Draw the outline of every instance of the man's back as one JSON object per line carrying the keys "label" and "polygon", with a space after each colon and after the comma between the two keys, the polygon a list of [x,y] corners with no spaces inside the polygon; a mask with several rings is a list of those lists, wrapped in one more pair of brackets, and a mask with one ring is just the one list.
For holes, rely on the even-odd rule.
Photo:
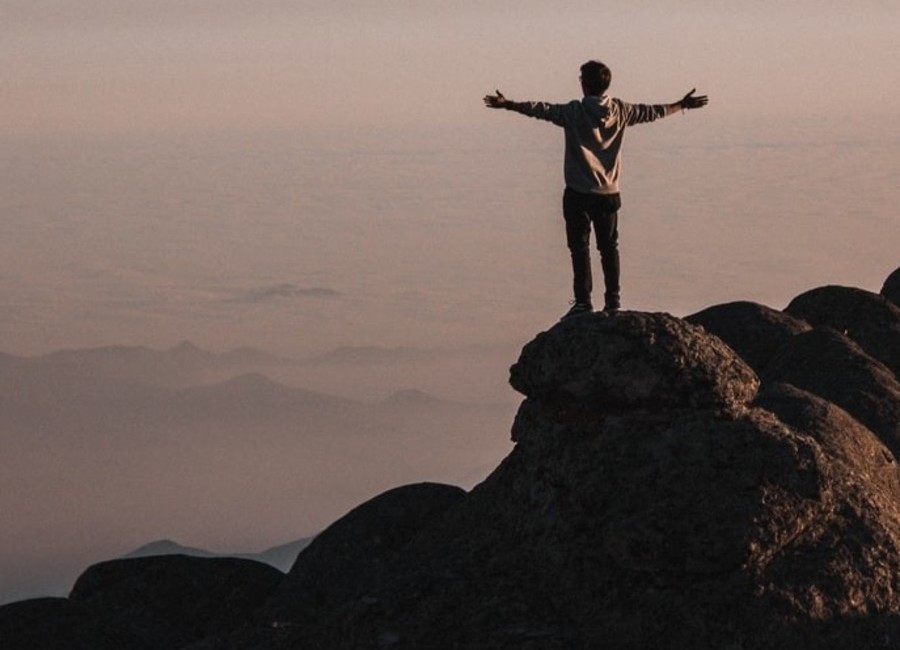
{"label": "man's back", "polygon": [[587,95],[581,101],[575,100],[565,104],[553,104],[541,102],[521,102],[514,110],[528,116],[549,121],[565,129],[565,153],[564,172],[566,187],[582,193],[609,194],[619,193],[619,178],[621,166],[621,147],[626,126],[653,121],[679,110],[669,105],[631,104],[620,99],[607,96]]}

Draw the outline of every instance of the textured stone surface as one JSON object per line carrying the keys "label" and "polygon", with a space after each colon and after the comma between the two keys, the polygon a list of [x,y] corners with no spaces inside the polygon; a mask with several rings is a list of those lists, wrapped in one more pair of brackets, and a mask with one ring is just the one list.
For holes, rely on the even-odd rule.
{"label": "textured stone surface", "polygon": [[[542,414],[537,404],[531,431],[497,470],[446,517],[414,539],[379,583],[359,586],[365,597],[346,600],[339,615],[295,639],[342,648],[629,648],[741,648],[745,650],[875,648],[899,642],[900,515],[887,487],[898,481],[891,457],[846,460],[810,434],[780,422],[769,410],[754,409],[732,419],[706,411],[612,416],[593,421],[557,421],[555,408]],[[877,469],[886,479],[875,487],[859,468]]]}
{"label": "textured stone surface", "polygon": [[613,316],[601,313],[565,320],[539,335],[524,348],[518,361],[511,369],[510,384],[527,397],[577,401],[599,410],[732,407],[751,401],[759,384],[754,372],[726,345],[700,328],[666,314],[650,314],[638,312],[621,312]]}
{"label": "textured stone surface", "polygon": [[[668,379],[649,383],[709,389],[723,372],[717,364],[675,362],[681,350],[722,344],[694,328],[670,325],[666,316],[645,315],[619,323],[641,322],[638,342],[614,335],[597,345],[599,318],[582,317],[539,336],[541,349],[525,349],[512,375],[528,395],[516,419],[517,446],[501,465],[461,502],[415,534],[379,573],[354,573],[359,580],[316,623],[267,638],[259,648],[321,647],[342,648],[590,649],[777,648],[828,649],[892,647],[900,643],[900,479],[894,457],[866,428],[836,406],[790,386],[767,386],[754,405],[720,409],[721,399],[704,398],[699,408],[688,399],[654,400],[655,408],[647,408],[647,390],[633,389],[644,398],[598,404],[595,386],[622,385],[618,374],[632,370],[644,378],[667,366],[659,356],[673,355]],[[743,390],[735,373],[728,375],[731,394],[752,395],[756,390],[756,376],[748,376]],[[564,379],[570,372],[591,377],[571,388]],[[567,353],[562,342],[577,342],[581,355]]]}
{"label": "textured stone surface", "polygon": [[759,374],[780,346],[789,340],[793,335],[809,330],[809,324],[790,315],[757,303],[746,301],[738,301],[713,306],[686,317],[686,321],[700,326],[721,339]]}
{"label": "textured stone surface", "polygon": [[900,454],[900,383],[889,369],[865,353],[854,341],[834,330],[828,329],[815,329],[794,337],[780,349],[762,374],[765,381],[789,383],[815,394],[841,407],[879,436],[883,443],[896,455]]}
{"label": "textured stone surface", "polygon": [[816,327],[830,327],[844,334],[856,342],[866,353],[882,362],[896,375],[900,375],[900,308],[883,296],[855,288],[831,285],[811,290],[797,296],[784,310],[793,316],[804,320]]}
{"label": "textured stone surface", "polygon": [[844,463],[859,482],[868,483],[881,489],[884,497],[889,502],[900,504],[900,472],[896,458],[875,434],[838,406],[813,394],[788,384],[764,384],[759,393],[755,405],[771,411],[783,422],[797,430],[806,432],[813,436],[829,457],[836,462]]}

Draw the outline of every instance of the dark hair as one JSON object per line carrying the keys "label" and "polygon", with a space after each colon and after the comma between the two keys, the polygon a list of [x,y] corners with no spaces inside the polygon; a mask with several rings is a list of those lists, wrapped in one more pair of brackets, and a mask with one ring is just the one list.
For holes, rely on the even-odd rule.
{"label": "dark hair", "polygon": [[580,69],[583,88],[587,94],[594,94],[599,95],[604,93],[609,87],[611,80],[611,72],[609,68],[601,62],[595,60],[591,60],[583,64]]}

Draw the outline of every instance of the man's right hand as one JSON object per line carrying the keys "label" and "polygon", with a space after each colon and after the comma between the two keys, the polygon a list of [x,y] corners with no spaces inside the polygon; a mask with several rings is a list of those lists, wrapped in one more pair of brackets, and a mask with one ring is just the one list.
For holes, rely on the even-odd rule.
{"label": "man's right hand", "polygon": [[483,99],[486,106],[490,108],[504,108],[508,101],[499,90],[495,90],[496,95],[486,95]]}

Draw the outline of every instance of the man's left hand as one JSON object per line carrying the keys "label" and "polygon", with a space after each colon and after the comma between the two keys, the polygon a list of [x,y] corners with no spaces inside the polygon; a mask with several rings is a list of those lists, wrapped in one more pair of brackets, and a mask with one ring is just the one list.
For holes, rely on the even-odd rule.
{"label": "man's left hand", "polygon": [[695,87],[682,98],[679,103],[684,110],[704,107],[708,102],[708,97],[704,95],[698,96],[694,96],[696,89]]}

